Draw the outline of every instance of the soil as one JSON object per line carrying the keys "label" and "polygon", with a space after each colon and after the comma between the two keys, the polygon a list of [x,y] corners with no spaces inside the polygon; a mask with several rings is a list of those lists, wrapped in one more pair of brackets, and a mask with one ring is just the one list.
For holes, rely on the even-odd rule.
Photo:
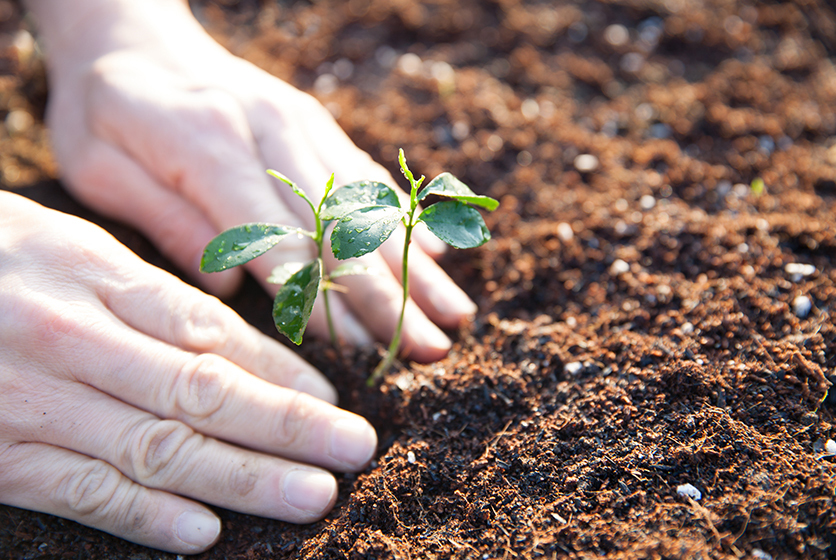
{"label": "soil", "polygon": [[[450,356],[434,365],[401,364],[371,390],[363,383],[378,356],[359,353],[343,368],[324,344],[308,340],[299,352],[329,375],[341,391],[343,406],[367,416],[379,430],[381,448],[373,464],[362,474],[340,477],[341,494],[335,510],[322,522],[301,527],[221,510],[225,531],[217,546],[198,558],[252,559],[271,558],[815,558],[836,558],[836,459],[826,455],[826,441],[836,438],[836,395],[827,392],[836,374],[836,98],[836,10],[825,0],[764,1],[712,0],[577,0],[558,3],[530,0],[325,0],[318,2],[193,1],[199,19],[232,51],[320,98],[358,145],[396,173],[397,148],[404,147],[414,170],[429,176],[450,170],[479,192],[501,199],[500,209],[485,216],[494,238],[480,249],[450,252],[442,264],[481,306],[477,319],[458,333]],[[11,2],[0,3],[0,117],[0,164],[4,187],[103,224],[155,265],[168,266],[137,233],[92,214],[62,194],[41,119],[47,92],[40,62],[18,30],[25,27]],[[175,558],[48,515],[0,506],[0,558]],[[268,299],[252,281],[230,304],[265,332],[275,335]],[[701,492],[698,500],[679,493],[687,483]]]}

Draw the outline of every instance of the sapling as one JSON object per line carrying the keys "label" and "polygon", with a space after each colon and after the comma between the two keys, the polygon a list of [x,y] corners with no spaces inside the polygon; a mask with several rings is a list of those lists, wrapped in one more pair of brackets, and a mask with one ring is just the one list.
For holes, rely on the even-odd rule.
{"label": "sapling", "polygon": [[[383,359],[368,380],[370,386],[391,366],[400,344],[405,309],[409,294],[408,251],[414,227],[422,221],[429,230],[443,241],[456,248],[473,248],[481,245],[490,239],[490,233],[481,215],[471,204],[493,211],[499,202],[492,198],[475,194],[469,187],[449,173],[441,173],[421,189],[425,177],[415,178],[407,165],[404,152],[399,150],[399,160],[401,171],[410,184],[408,207],[402,208],[399,196],[392,188],[380,182],[364,181],[349,184],[337,189],[325,199],[321,215],[323,219],[336,221],[331,236],[331,244],[334,255],[339,259],[358,257],[377,249],[401,223],[405,226],[402,265],[403,303],[394,335]],[[420,210],[419,203],[431,195],[448,198]]]}
{"label": "sapling", "polygon": [[289,235],[309,236],[317,246],[317,257],[307,263],[287,263],[274,269],[267,281],[276,284],[282,284],[274,299],[273,312],[274,322],[278,330],[296,344],[301,344],[303,335],[308,323],[316,297],[322,290],[328,327],[332,342],[337,346],[338,342],[330,311],[328,291],[334,287],[331,281],[340,276],[367,272],[356,265],[341,266],[326,275],[322,257],[326,224],[322,217],[323,205],[333,187],[334,175],[329,178],[322,198],[317,205],[292,181],[277,171],[267,170],[269,174],[286,184],[311,207],[315,220],[315,231],[307,231],[301,228],[269,223],[252,223],[240,225],[227,230],[215,237],[205,248],[200,265],[201,272],[217,272],[242,265],[263,254]]}
{"label": "sapling", "polygon": [[[369,378],[370,386],[391,366],[400,345],[405,310],[409,295],[408,252],[414,227],[423,222],[429,230],[446,243],[456,248],[474,248],[490,240],[490,234],[479,212],[470,204],[492,211],[499,205],[494,198],[475,194],[469,187],[448,172],[440,174],[421,189],[425,177],[415,178],[407,165],[404,152],[400,150],[399,161],[402,172],[410,184],[408,207],[404,208],[396,191],[383,183],[372,181],[358,181],[333,190],[334,175],[328,181],[322,198],[316,206],[301,188],[283,175],[270,169],[268,173],[285,183],[312,208],[315,220],[315,231],[306,231],[297,227],[263,223],[244,224],[225,231],[212,240],[205,249],[200,268],[204,272],[216,272],[244,264],[269,250],[287,236],[295,234],[311,237],[317,247],[317,257],[306,264],[285,265],[274,270],[267,282],[282,284],[274,300],[273,317],[277,328],[297,345],[301,343],[317,294],[322,290],[330,336],[336,345],[337,339],[330,312],[328,291],[336,286],[330,281],[343,275],[371,273],[364,266],[352,263],[337,268],[329,274],[325,274],[322,256],[325,229],[330,221],[335,222],[330,238],[333,254],[340,260],[358,257],[374,251],[403,223],[405,230],[402,264],[403,302],[395,332],[384,358]],[[432,195],[447,199],[420,210],[419,203]]]}

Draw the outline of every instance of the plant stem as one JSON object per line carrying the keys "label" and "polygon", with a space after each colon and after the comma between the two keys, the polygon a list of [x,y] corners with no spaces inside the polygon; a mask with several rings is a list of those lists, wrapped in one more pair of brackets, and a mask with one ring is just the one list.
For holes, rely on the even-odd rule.
{"label": "plant stem", "polygon": [[[325,228],[320,217],[324,202],[333,186],[334,178],[334,174],[332,174],[326,185],[326,189],[317,208],[311,204],[315,219],[316,227],[316,231],[314,239],[316,243],[318,251],[318,259],[324,264],[323,257],[324,233]],[[326,315],[326,319],[330,337],[333,345],[339,353],[340,345],[333,322],[330,305],[329,296],[329,279],[327,274],[324,279],[324,285],[322,291]]]}
{"label": "plant stem", "polygon": [[327,323],[331,340],[332,343],[339,353],[340,347],[339,338],[337,337],[331,313],[330,306],[328,289],[324,289],[322,292],[324,303],[326,315]]}
{"label": "plant stem", "polygon": [[403,254],[402,271],[403,297],[403,304],[399,318],[393,338],[389,346],[385,357],[376,368],[367,381],[367,386],[373,386],[375,382],[392,364],[399,349],[405,312],[406,305],[409,295],[408,268],[408,252],[412,230],[414,226],[412,222],[412,215],[410,215],[410,223],[406,225],[406,229]]}
{"label": "plant stem", "polygon": [[[322,297],[324,302],[327,324],[332,345],[336,348],[339,354],[340,348],[339,338],[337,336],[332,317],[329,296],[329,279],[326,275],[323,279]],[[317,237],[316,242],[318,250],[318,259],[322,264],[323,242],[322,225],[319,216],[316,216],[317,228]],[[322,267],[324,270],[324,263]]]}

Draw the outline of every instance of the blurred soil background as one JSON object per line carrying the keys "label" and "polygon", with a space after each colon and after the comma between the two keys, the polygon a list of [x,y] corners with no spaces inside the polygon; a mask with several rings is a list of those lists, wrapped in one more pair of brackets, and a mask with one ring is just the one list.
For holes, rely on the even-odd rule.
{"label": "blurred soil background", "polygon": [[[322,343],[307,341],[299,352],[327,373],[341,389],[342,405],[367,416],[380,430],[380,453],[366,473],[340,477],[341,495],[335,510],[321,523],[299,526],[222,511],[225,529],[219,544],[201,559],[648,558],[836,558],[836,472],[833,382],[836,378],[836,63],[836,10],[827,1],[649,0],[425,0],[271,1],[198,0],[191,3],[200,20],[230,50],[322,100],[357,144],[397,175],[397,149],[403,146],[414,170],[430,177],[446,169],[502,205],[486,218],[494,237],[486,246],[445,256],[444,266],[481,306],[476,322],[459,332],[451,356],[433,365],[402,364],[371,390],[363,382],[378,358],[359,352],[345,368]],[[33,35],[12,3],[0,0],[0,172],[3,187],[102,224],[151,263],[169,267],[138,234],[81,208],[61,191],[42,119],[48,88]],[[0,506],[0,558],[175,559],[58,518]],[[268,299],[252,281],[230,304],[265,332],[275,335]]]}

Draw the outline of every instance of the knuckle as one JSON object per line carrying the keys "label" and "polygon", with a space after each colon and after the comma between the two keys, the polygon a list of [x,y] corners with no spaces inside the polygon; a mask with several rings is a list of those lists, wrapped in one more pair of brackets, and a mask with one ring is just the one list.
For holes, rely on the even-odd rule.
{"label": "knuckle", "polygon": [[179,313],[173,316],[173,338],[180,347],[199,352],[215,351],[224,349],[229,341],[229,334],[232,330],[223,308],[219,306],[217,300],[208,296],[205,298],[201,297],[199,301],[190,302],[184,313]]}
{"label": "knuckle", "polygon": [[314,415],[311,404],[311,397],[302,393],[294,393],[293,396],[289,399],[284,407],[277,409],[276,428],[273,432],[275,434],[276,442],[281,448],[292,449],[304,443],[306,422]]}
{"label": "knuckle", "polygon": [[122,477],[113,467],[100,460],[95,460],[84,464],[81,468],[73,471],[61,481],[58,492],[60,500],[64,502],[72,513],[81,517],[104,516],[117,495]]}
{"label": "knuckle", "polygon": [[114,511],[113,532],[119,535],[129,535],[146,534],[152,530],[161,508],[159,502],[148,499],[148,491],[141,486],[132,484],[122,500],[120,500],[118,509]]}
{"label": "knuckle", "polygon": [[54,349],[75,346],[91,335],[90,320],[85,306],[78,303],[59,303],[52,301],[34,302],[34,306],[30,310],[30,324],[34,330],[33,338],[39,342],[42,348]]}
{"label": "knuckle", "polygon": [[137,480],[152,487],[163,487],[175,477],[175,473],[182,474],[182,469],[185,459],[193,454],[194,448],[199,444],[202,437],[187,426],[177,421],[152,419],[141,426],[138,444],[132,454],[133,460],[133,470]]}
{"label": "knuckle", "polygon": [[231,96],[225,92],[218,90],[207,90],[202,93],[205,102],[201,104],[196,123],[203,126],[207,129],[215,132],[222,131],[232,134],[240,131],[241,125],[246,122],[246,118],[238,102]]}
{"label": "knuckle", "polygon": [[6,497],[11,496],[13,492],[19,491],[23,485],[20,473],[14,467],[21,463],[18,451],[21,444],[16,442],[4,441],[0,443],[0,496]]}
{"label": "knuckle", "polygon": [[229,391],[227,377],[224,372],[225,359],[213,354],[197,354],[186,362],[178,377],[178,385],[176,392],[175,415],[192,425],[207,422],[222,409]]}
{"label": "knuckle", "polygon": [[259,475],[256,468],[246,463],[235,463],[229,475],[229,489],[240,497],[246,497],[252,493],[255,488],[259,478]]}
{"label": "knuckle", "polygon": [[199,93],[191,110],[184,114],[184,127],[191,132],[188,138],[197,138],[192,147],[204,153],[211,154],[215,159],[207,160],[217,165],[237,156],[247,156],[253,153],[254,147],[246,114],[238,101],[226,92],[210,89]]}

